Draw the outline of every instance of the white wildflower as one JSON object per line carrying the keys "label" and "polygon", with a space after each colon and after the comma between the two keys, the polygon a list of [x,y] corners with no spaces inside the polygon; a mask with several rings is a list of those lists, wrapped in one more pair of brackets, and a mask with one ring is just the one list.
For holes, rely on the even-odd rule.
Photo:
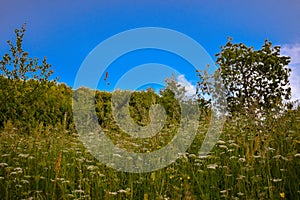
{"label": "white wildflower", "polygon": [[207,155],[199,155],[200,160],[201,159],[204,159],[210,157]]}
{"label": "white wildflower", "polygon": [[270,147],[267,147],[267,151],[271,151],[271,152],[275,151],[275,149]]}
{"label": "white wildflower", "polygon": [[227,143],[225,141],[219,140],[218,139],[217,144],[222,144],[220,145]]}
{"label": "white wildflower", "polygon": [[18,155],[18,157],[25,158],[26,158],[30,155],[28,154],[24,154],[22,153]]}
{"label": "white wildflower", "polygon": [[276,182],[281,182],[283,180],[281,179],[274,179],[271,181]]}
{"label": "white wildflower", "polygon": [[0,167],[7,167],[9,165],[6,163],[0,163]]}
{"label": "white wildflower", "polygon": [[98,166],[90,165],[86,168],[91,171],[98,169],[97,168],[97,167]]}
{"label": "white wildflower", "polygon": [[112,195],[117,195],[117,192],[107,192]]}
{"label": "white wildflower", "polygon": [[29,181],[27,180],[22,179],[21,182],[24,184],[29,184]]}
{"label": "white wildflower", "polygon": [[281,158],[281,155],[277,155],[273,157],[273,159],[277,159]]}
{"label": "white wildflower", "polygon": [[219,166],[216,164],[210,164],[206,167],[209,169],[215,169]]}
{"label": "white wildflower", "polygon": [[84,190],[74,190],[75,193],[84,193]]}
{"label": "white wildflower", "polygon": [[219,145],[220,148],[228,150],[227,149],[229,148],[225,145]]}
{"label": "white wildflower", "polygon": [[228,159],[233,160],[231,159],[236,159],[238,157],[234,156],[232,156]]}

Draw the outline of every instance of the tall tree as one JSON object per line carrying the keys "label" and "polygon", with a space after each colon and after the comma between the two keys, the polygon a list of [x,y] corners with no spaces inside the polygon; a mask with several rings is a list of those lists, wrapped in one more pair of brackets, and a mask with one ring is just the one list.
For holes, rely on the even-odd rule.
{"label": "tall tree", "polygon": [[[44,90],[44,88],[50,86],[48,81],[53,71],[50,69],[51,65],[47,63],[46,56],[40,64],[38,58],[28,58],[29,53],[23,50],[23,42],[25,31],[25,24],[19,29],[15,29],[16,38],[14,42],[10,40],[7,41],[10,50],[2,56],[2,60],[0,60],[0,109],[1,113],[0,122],[0,127],[8,120],[16,121],[18,119],[25,119],[29,113],[32,102],[36,100]],[[29,81],[29,79],[34,80],[36,81]]]}
{"label": "tall tree", "polygon": [[[232,39],[230,37],[227,43],[221,47],[221,51],[216,56],[216,63],[219,67],[218,72],[223,82],[225,90],[225,96],[230,112],[241,111],[248,114],[251,113],[260,113],[264,114],[282,107],[284,104],[284,100],[289,100],[291,96],[291,90],[289,84],[289,77],[291,70],[287,65],[290,63],[290,57],[280,55],[280,46],[273,46],[271,42],[266,39],[261,49],[255,51],[253,47],[248,47],[242,43],[232,43]],[[200,92],[207,92],[207,87],[201,87],[202,91]],[[200,81],[199,84],[202,85],[204,81]]]}

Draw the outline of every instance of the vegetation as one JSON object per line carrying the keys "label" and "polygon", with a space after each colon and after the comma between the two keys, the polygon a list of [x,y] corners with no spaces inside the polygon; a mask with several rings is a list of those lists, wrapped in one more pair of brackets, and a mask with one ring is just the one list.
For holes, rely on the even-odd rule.
{"label": "vegetation", "polygon": [[29,53],[23,50],[22,44],[25,32],[25,23],[20,30],[16,29],[15,31],[16,37],[15,43],[9,40],[7,42],[10,48],[8,52],[4,54],[0,63],[0,82],[1,80],[0,89],[0,112],[2,113],[0,117],[0,127],[3,127],[3,123],[10,119],[18,128],[25,126],[34,125],[37,123],[34,119],[39,119],[33,116],[37,114],[40,115],[40,113],[34,113],[35,109],[44,107],[42,105],[37,105],[38,99],[44,97],[46,90],[55,85],[55,81],[49,82],[48,79],[54,71],[50,69],[51,65],[47,63],[46,56],[40,65],[38,58],[28,58]]}
{"label": "vegetation", "polygon": [[[41,66],[31,60],[23,61],[28,57],[20,47],[18,56],[11,51],[10,59],[5,55],[1,61],[0,90],[0,101],[4,102],[0,107],[1,112],[0,121],[0,199],[150,199],[289,199],[299,199],[300,195],[300,120],[300,108],[282,110],[281,114],[275,117],[267,116],[263,119],[263,123],[256,123],[252,115],[231,115],[225,123],[221,137],[209,155],[205,156],[199,156],[199,150],[209,126],[211,113],[209,103],[202,99],[200,105],[201,113],[197,135],[189,149],[184,153],[172,164],[165,168],[153,172],[136,174],[117,171],[104,165],[93,157],[86,149],[79,139],[73,122],[72,111],[72,94],[75,102],[78,96],[91,92],[95,94],[95,109],[99,123],[105,132],[115,144],[129,151],[148,153],[159,149],[166,145],[173,137],[179,127],[180,117],[180,108],[179,103],[176,99],[178,95],[168,88],[157,94],[152,89],[133,93],[129,102],[130,115],[135,122],[143,127],[149,124],[149,110],[151,105],[158,103],[165,108],[167,117],[165,125],[160,132],[151,138],[146,138],[142,140],[130,137],[118,127],[112,115],[111,100],[112,93],[101,91],[92,91],[87,88],[80,88],[74,92],[71,87],[53,81],[49,81],[50,67],[45,60]],[[22,45],[24,26],[20,31],[16,30],[17,40],[16,46],[10,45],[11,49],[16,49]],[[169,86],[177,88],[180,96],[182,89],[169,79]],[[230,111],[236,113],[240,112],[235,104],[229,104],[236,107]],[[274,104],[270,101],[268,108],[273,108]],[[249,102],[253,103],[256,97],[250,98]],[[286,57],[277,62],[285,61],[287,65]],[[24,74],[30,72],[28,76],[24,76],[20,72]],[[266,60],[257,55],[259,59]],[[21,66],[30,66],[25,68]]]}
{"label": "vegetation", "polygon": [[[273,114],[284,108],[284,101],[290,100],[291,94],[291,89],[289,86],[289,77],[291,70],[287,65],[290,63],[290,57],[280,55],[280,46],[275,46],[273,47],[271,42],[266,39],[261,49],[255,51],[253,47],[248,47],[242,43],[234,44],[230,37],[228,41],[221,49],[220,53],[216,54],[217,58],[215,63],[219,66],[218,73],[224,85],[225,94],[223,96],[226,98],[229,110],[234,113],[234,112],[250,114],[252,113],[259,114],[267,114],[273,111]],[[210,93],[211,86],[207,80],[210,80],[207,74],[203,74],[200,70],[198,74],[201,79],[198,84],[200,93]]]}

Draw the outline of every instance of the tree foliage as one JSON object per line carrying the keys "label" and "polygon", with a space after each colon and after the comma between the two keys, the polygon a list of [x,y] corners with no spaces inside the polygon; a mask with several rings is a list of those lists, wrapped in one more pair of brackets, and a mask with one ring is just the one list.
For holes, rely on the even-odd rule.
{"label": "tree foliage", "polygon": [[[271,42],[266,39],[261,49],[255,51],[253,47],[248,47],[242,43],[233,44],[230,37],[226,45],[221,47],[221,51],[216,56],[216,63],[219,67],[218,72],[224,85],[224,96],[227,100],[228,106],[231,112],[259,113],[263,114],[281,108],[284,104],[284,100],[289,100],[291,95],[291,90],[289,86],[289,77],[291,69],[287,67],[290,61],[290,57],[280,55],[280,46],[273,46]],[[201,87],[200,91],[206,93],[208,92],[208,83],[204,83],[202,80],[197,84]],[[200,74],[199,76],[203,78],[204,76]]]}
{"label": "tree foliage", "polygon": [[[23,42],[25,31],[25,24],[19,29],[15,29],[15,41],[8,40],[9,49],[8,52],[3,55],[0,61],[0,110],[1,111],[0,126],[9,119],[15,122],[17,118],[24,118],[28,119],[28,115],[35,115],[31,110],[37,99],[42,97],[46,87],[50,87],[50,82],[48,81],[53,71],[50,69],[51,65],[47,63],[46,56],[40,63],[38,58],[30,58],[28,52],[24,51],[23,46]],[[53,80],[52,85],[56,83]]]}

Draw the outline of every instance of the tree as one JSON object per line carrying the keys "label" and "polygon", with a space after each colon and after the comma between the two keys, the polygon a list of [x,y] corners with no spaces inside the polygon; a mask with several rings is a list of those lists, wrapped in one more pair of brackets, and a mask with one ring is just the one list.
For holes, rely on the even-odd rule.
{"label": "tree", "polygon": [[[51,85],[48,80],[53,72],[51,69],[51,65],[47,63],[46,56],[40,65],[38,58],[28,58],[29,52],[24,51],[22,47],[26,23],[19,29],[15,29],[15,33],[16,37],[15,42],[8,40],[7,42],[10,48],[8,52],[3,55],[2,60],[0,60],[0,110],[1,114],[0,121],[0,128],[8,120],[15,122],[26,119],[30,112],[32,116],[34,112],[30,109],[32,106],[32,102],[38,99],[40,95],[45,89],[45,87],[50,87]],[[56,82],[53,80],[52,85]]]}
{"label": "tree", "polygon": [[[272,46],[271,42],[266,39],[261,49],[255,51],[253,47],[248,47],[242,43],[234,44],[230,37],[228,41],[221,49],[220,53],[216,54],[216,64],[219,66],[218,71],[223,82],[225,90],[225,96],[230,112],[243,112],[247,114],[253,113],[255,114],[259,113],[264,114],[274,111],[283,107],[284,103],[284,100],[289,100],[291,96],[291,90],[289,86],[289,77],[291,69],[287,67],[290,61],[290,57],[282,56],[280,54],[280,46]],[[208,91],[207,87],[202,86],[201,91],[206,92]],[[199,81],[198,85],[203,85],[203,81]]]}

